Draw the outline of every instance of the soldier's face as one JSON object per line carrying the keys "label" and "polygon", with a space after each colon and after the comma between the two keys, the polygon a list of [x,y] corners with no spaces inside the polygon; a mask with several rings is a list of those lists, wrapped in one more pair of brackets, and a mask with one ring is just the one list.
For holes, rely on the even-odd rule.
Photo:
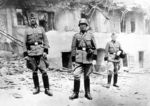
{"label": "soldier's face", "polygon": [[30,22],[31,20],[31,25],[37,24],[36,23],[36,18],[32,17],[31,16]]}
{"label": "soldier's face", "polygon": [[85,24],[80,24],[80,26],[79,26],[81,31],[86,31],[87,27],[87,25]]}
{"label": "soldier's face", "polygon": [[116,41],[117,37],[116,35],[112,35],[111,37],[113,41]]}

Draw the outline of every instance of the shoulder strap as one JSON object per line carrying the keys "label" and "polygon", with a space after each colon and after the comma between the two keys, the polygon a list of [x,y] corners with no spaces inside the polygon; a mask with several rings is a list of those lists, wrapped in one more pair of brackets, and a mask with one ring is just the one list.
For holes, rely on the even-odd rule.
{"label": "shoulder strap", "polygon": [[85,33],[81,38],[84,42],[86,46],[87,48],[88,46],[86,40],[84,39],[87,33]]}
{"label": "shoulder strap", "polygon": [[114,48],[116,54],[117,51],[115,46],[114,43],[110,42],[112,43],[112,47]]}
{"label": "shoulder strap", "polygon": [[83,42],[85,42],[85,38],[84,40],[85,35],[84,33],[81,37],[81,39],[79,43],[79,45]]}

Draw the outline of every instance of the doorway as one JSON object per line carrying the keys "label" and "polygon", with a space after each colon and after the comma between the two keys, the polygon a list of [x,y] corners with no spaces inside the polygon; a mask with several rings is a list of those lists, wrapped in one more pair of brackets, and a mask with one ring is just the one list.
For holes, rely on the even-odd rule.
{"label": "doorway", "polygon": [[144,51],[139,51],[139,67],[142,68],[144,67]]}
{"label": "doorway", "polygon": [[71,68],[72,66],[71,56],[71,52],[62,52],[62,66],[66,68]]}
{"label": "doorway", "polygon": [[123,57],[123,67],[128,67],[128,58],[127,53],[124,59]]}

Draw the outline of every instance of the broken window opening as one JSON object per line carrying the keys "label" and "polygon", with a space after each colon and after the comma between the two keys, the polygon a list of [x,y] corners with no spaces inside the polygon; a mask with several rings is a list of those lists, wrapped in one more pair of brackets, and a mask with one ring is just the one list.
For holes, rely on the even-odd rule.
{"label": "broken window opening", "polygon": [[135,21],[133,20],[132,19],[130,23],[131,25],[131,32],[134,33],[135,31]]}
{"label": "broken window opening", "polygon": [[53,12],[48,12],[48,30],[55,30],[55,19],[54,21],[55,16],[55,12],[51,11]]}
{"label": "broken window opening", "polygon": [[17,22],[18,25],[27,25],[28,22],[27,21],[24,14],[22,9],[16,9]]}

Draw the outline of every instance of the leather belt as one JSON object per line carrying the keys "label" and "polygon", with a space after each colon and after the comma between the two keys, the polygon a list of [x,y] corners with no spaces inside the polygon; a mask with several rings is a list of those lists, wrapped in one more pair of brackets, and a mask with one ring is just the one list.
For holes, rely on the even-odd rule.
{"label": "leather belt", "polygon": [[117,54],[115,53],[108,53],[111,54]]}
{"label": "leather belt", "polygon": [[78,50],[81,50],[86,51],[86,48],[84,47],[80,47],[82,48],[78,48]]}
{"label": "leather belt", "polygon": [[37,42],[33,43],[36,45],[39,45],[39,43]]}
{"label": "leather belt", "polygon": [[28,45],[36,45],[34,46],[38,45],[41,45],[43,43],[39,42],[35,42]]}

